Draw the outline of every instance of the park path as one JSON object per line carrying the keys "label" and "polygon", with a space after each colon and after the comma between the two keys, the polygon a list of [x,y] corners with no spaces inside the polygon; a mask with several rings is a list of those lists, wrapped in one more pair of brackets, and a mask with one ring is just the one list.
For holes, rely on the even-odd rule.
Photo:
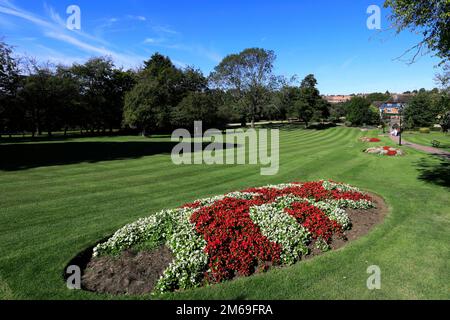
{"label": "park path", "polygon": [[[445,158],[445,159],[450,160],[450,152],[448,152],[444,150],[436,148],[417,144],[406,141],[402,138],[402,145],[407,146],[420,151],[433,155]],[[399,142],[399,137],[395,137],[390,135],[391,139],[396,143],[398,144]]]}

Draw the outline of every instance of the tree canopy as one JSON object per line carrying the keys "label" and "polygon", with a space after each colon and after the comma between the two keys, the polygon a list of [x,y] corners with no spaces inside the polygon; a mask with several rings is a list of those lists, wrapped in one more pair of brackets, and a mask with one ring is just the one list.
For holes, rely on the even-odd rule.
{"label": "tree canopy", "polygon": [[394,28],[399,32],[408,29],[422,34],[423,38],[417,45],[407,51],[407,53],[414,52],[410,62],[414,62],[418,55],[432,51],[441,59],[441,63],[448,63],[450,58],[450,1],[446,0],[386,0],[384,6],[391,8],[392,12],[390,19]]}
{"label": "tree canopy", "polygon": [[377,109],[372,107],[371,102],[367,99],[362,97],[354,96],[350,101],[346,103],[347,114],[346,119],[353,125],[358,126],[365,125],[378,124],[380,120],[379,113]]}
{"label": "tree canopy", "polygon": [[265,94],[267,90],[271,91],[277,84],[277,79],[273,73],[273,64],[277,55],[272,51],[259,48],[250,48],[244,50],[238,54],[232,54],[225,57],[215,69],[210,76],[210,81],[216,86],[222,89],[232,92],[234,97],[241,107],[241,114],[244,123],[249,118],[253,126],[258,115],[261,111],[268,98],[267,94]]}

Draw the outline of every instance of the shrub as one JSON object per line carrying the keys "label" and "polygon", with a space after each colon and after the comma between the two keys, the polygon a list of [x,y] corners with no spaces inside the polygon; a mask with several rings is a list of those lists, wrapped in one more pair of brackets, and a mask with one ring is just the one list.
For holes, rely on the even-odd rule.
{"label": "shrub", "polygon": [[430,129],[428,128],[421,128],[420,127],[419,132],[423,134],[428,134],[430,133]]}
{"label": "shrub", "polygon": [[441,146],[441,142],[436,140],[433,140],[431,143],[433,147],[438,148]]}

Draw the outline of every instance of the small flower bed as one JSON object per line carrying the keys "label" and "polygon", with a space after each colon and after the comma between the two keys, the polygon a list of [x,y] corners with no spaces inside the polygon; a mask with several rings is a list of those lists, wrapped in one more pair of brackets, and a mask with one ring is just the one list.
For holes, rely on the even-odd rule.
{"label": "small flower bed", "polygon": [[402,150],[395,148],[387,146],[383,146],[385,147],[379,147],[369,148],[364,151],[365,152],[371,154],[375,154],[387,156],[403,156],[404,154],[404,152]]}
{"label": "small flower bed", "polygon": [[375,143],[380,142],[382,141],[378,138],[363,137],[359,139],[361,140],[360,141],[364,142],[368,142]]}
{"label": "small flower bed", "polygon": [[334,238],[343,236],[345,231],[352,226],[345,209],[350,208],[365,210],[374,207],[372,199],[355,187],[330,181],[313,182],[273,185],[230,193],[224,195],[195,201],[176,209],[162,211],[150,217],[141,219],[118,230],[111,238],[95,247],[93,256],[116,255],[130,248],[150,248],[164,244],[171,250],[175,258],[160,278],[154,289],[154,293],[159,293],[201,286],[206,283],[216,283],[232,279],[237,276],[248,276],[260,270],[264,270],[273,265],[292,264],[309,254],[313,244],[322,251],[328,250]]}

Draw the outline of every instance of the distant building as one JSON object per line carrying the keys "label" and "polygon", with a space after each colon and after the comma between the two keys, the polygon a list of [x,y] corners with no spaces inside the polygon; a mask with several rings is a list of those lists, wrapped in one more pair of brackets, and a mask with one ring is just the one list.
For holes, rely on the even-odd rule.
{"label": "distant building", "polygon": [[377,101],[373,103],[379,110],[381,118],[385,120],[389,125],[390,128],[400,128],[400,120],[402,116],[402,112],[405,108],[413,96],[412,94],[393,94],[387,101],[383,102]]}
{"label": "distant building", "polygon": [[343,103],[348,101],[351,100],[352,96],[348,95],[327,95],[322,97],[328,102],[332,104],[334,104]]}

